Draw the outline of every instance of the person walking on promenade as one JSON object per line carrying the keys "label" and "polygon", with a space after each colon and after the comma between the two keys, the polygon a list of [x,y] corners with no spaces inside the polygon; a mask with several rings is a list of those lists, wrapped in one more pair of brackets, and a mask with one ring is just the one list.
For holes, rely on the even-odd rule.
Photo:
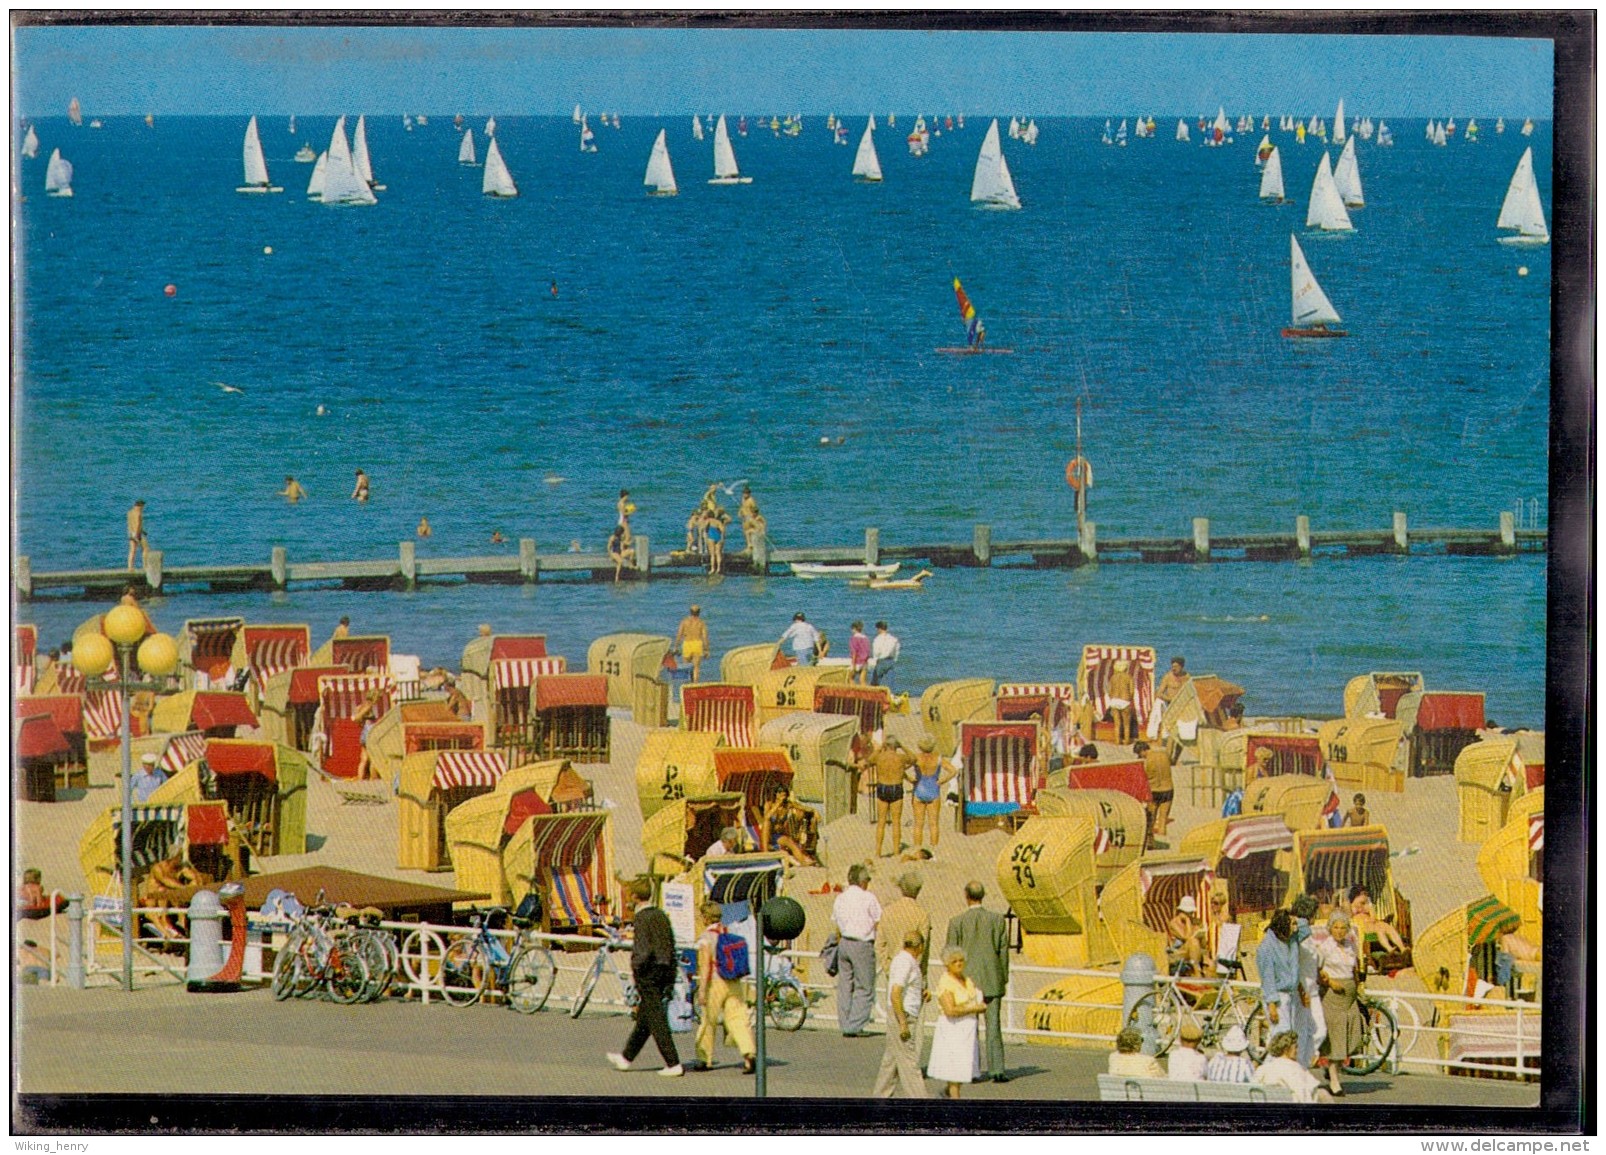
{"label": "person walking on promenade", "polygon": [[1339,1070],[1362,1041],[1363,1028],[1357,1008],[1359,981],[1363,974],[1360,944],[1352,931],[1350,915],[1336,910],[1328,920],[1329,937],[1318,941],[1315,948],[1320,965],[1318,982],[1323,992],[1322,1003],[1327,1035],[1323,1048],[1326,1052],[1329,1089],[1335,1097],[1343,1094]]}
{"label": "person walking on promenade", "polygon": [[131,572],[135,570],[136,552],[143,560],[148,550],[148,539],[145,528],[144,513],[146,502],[141,499],[135,501],[128,511],[126,517],[126,522],[128,545],[127,570]]}
{"label": "person walking on promenade", "polygon": [[927,1070],[928,1077],[946,1083],[945,1094],[948,1099],[959,1099],[961,1085],[976,1081],[981,1073],[978,1045],[977,1018],[986,1013],[986,1003],[975,983],[966,974],[967,959],[963,949],[951,946],[943,952],[944,971],[934,991],[941,1013],[937,1023]]}
{"label": "person walking on promenade", "polygon": [[700,605],[694,604],[689,607],[688,614],[679,624],[674,642],[683,659],[691,664],[692,673],[691,679],[695,684],[699,679],[701,661],[708,653],[709,634],[706,622],[700,617]]}
{"label": "person walking on promenade", "polygon": [[667,1007],[677,970],[673,931],[666,912],[652,903],[652,884],[644,878],[631,882],[628,892],[635,904],[631,966],[639,1000],[635,1023],[623,1051],[607,1053],[607,1059],[618,1071],[628,1070],[650,1036],[656,1044],[665,1065],[658,1073],[666,1078],[684,1075],[668,1020]]}
{"label": "person walking on promenade", "polygon": [[889,825],[893,844],[890,856],[897,856],[902,849],[901,836],[902,802],[907,774],[914,763],[895,738],[887,737],[880,749],[875,751],[870,758],[876,803],[876,857],[882,857],[882,845]]}
{"label": "person walking on promenade", "polygon": [[778,644],[784,646],[789,644],[797,665],[807,665],[813,663],[816,645],[819,637],[817,629],[806,621],[805,614],[797,611],[791,624],[782,634]]}
{"label": "person walking on promenade", "polygon": [[917,851],[924,845],[924,833],[929,831],[932,850],[939,846],[941,801],[944,787],[956,777],[957,769],[949,762],[936,753],[934,738],[927,734],[921,738],[913,769],[915,777],[912,793],[913,819],[913,845]]}
{"label": "person walking on promenade", "polygon": [[888,1027],[881,1064],[872,1093],[872,1097],[892,1097],[899,1089],[908,1098],[929,1098],[929,1093],[919,1066],[920,1035],[919,1026],[925,993],[925,958],[928,947],[927,939],[916,929],[910,929],[903,937],[901,950],[890,960],[888,983]]}
{"label": "person walking on promenade", "polygon": [[1319,982],[1320,961],[1316,953],[1312,922],[1316,918],[1318,907],[1316,899],[1311,894],[1302,894],[1296,897],[1290,908],[1295,920],[1295,937],[1300,953],[1300,985],[1302,997],[1294,1007],[1293,1027],[1298,1039],[1298,1062],[1308,1068],[1314,1064],[1320,1046],[1326,1035]]}
{"label": "person walking on promenade", "polygon": [[979,881],[973,880],[965,885],[966,910],[948,922],[946,946],[964,951],[970,975],[984,998],[986,1040],[984,1049],[986,1073],[995,1083],[1008,1082],[1001,1022],[1002,998],[1008,989],[1009,967],[1009,946],[1005,917],[982,907],[986,887]]}
{"label": "person walking on promenade", "polygon": [[865,865],[856,863],[848,869],[848,888],[835,897],[832,915],[839,936],[837,998],[839,1022],[844,1037],[861,1037],[870,1018],[875,987],[875,938],[882,911],[879,902],[869,890],[870,872]]}
{"label": "person walking on promenade", "polygon": [[720,972],[718,949],[720,936],[726,933],[722,908],[718,902],[705,901],[699,909],[708,925],[697,943],[698,1004],[701,1008],[701,1018],[695,1040],[697,1060],[693,1070],[709,1070],[713,1064],[718,1029],[723,1025],[727,1041],[735,1046],[742,1055],[744,1074],[753,1074],[756,1069],[756,1049],[749,1021],[749,1010],[742,976],[724,977]]}
{"label": "person walking on promenade", "polygon": [[306,491],[294,477],[287,475],[285,479],[285,488],[276,494],[286,498],[290,505],[294,505],[308,496]]}
{"label": "person walking on promenade", "polygon": [[1269,1023],[1274,1031],[1294,1031],[1295,1005],[1306,997],[1299,981],[1300,961],[1299,947],[1294,937],[1293,918],[1287,910],[1277,910],[1271,915],[1264,935],[1256,951],[1256,962]]}
{"label": "person walking on promenade", "polygon": [[901,644],[898,638],[891,633],[887,621],[878,621],[875,625],[876,633],[871,645],[870,668],[870,684],[892,688],[892,676],[897,662],[901,654]]}
{"label": "person walking on promenade", "polygon": [[355,470],[355,483],[351,498],[360,503],[367,503],[370,495],[370,485],[368,475],[360,468]]}
{"label": "person walking on promenade", "polygon": [[1136,738],[1135,684],[1130,671],[1130,662],[1119,658],[1114,664],[1106,689],[1106,698],[1110,715],[1115,724],[1116,732],[1115,741],[1119,744],[1129,744]]}
{"label": "person walking on promenade", "polygon": [[931,921],[929,913],[919,904],[918,898],[923,886],[923,879],[916,870],[907,870],[896,882],[901,895],[884,908],[877,932],[876,953],[878,969],[889,973],[898,952],[912,930],[921,936],[923,944],[920,960],[922,976],[929,961],[929,946],[931,935]]}
{"label": "person walking on promenade", "polygon": [[856,684],[867,684],[868,668],[871,652],[871,641],[865,633],[862,621],[854,621],[851,625],[851,632],[849,641],[850,681]]}

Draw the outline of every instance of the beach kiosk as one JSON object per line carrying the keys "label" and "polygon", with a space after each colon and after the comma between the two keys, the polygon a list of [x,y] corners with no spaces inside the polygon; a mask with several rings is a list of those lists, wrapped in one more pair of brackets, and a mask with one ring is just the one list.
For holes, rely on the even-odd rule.
{"label": "beach kiosk", "polygon": [[995,681],[990,679],[961,679],[932,684],[922,694],[920,700],[920,715],[926,730],[934,738],[938,754],[950,758],[958,748],[957,726],[962,722],[988,719],[993,716]]}
{"label": "beach kiosk", "polygon": [[1240,812],[1245,815],[1277,815],[1292,830],[1312,830],[1326,827],[1326,816],[1339,808],[1339,801],[1331,780],[1302,774],[1286,774],[1281,776],[1260,778],[1244,790]]}
{"label": "beach kiosk", "polygon": [[510,897],[503,868],[503,850],[531,816],[595,809],[591,784],[578,774],[567,760],[557,759],[517,766],[503,775],[490,792],[466,800],[445,814],[445,836],[458,888],[488,894],[493,905],[509,905]]}
{"label": "beach kiosk", "polygon": [[236,674],[249,671],[234,665],[233,658],[240,632],[244,626],[244,619],[239,617],[220,617],[186,620],[177,639],[179,656],[178,675],[182,689],[201,689],[234,690]]}
{"label": "beach kiosk", "polygon": [[636,776],[638,797],[644,821],[672,802],[689,797],[701,797],[716,793],[717,785],[713,755],[715,748],[726,743],[722,734],[703,731],[693,732],[671,729],[658,729],[647,732],[637,763]]}
{"label": "beach kiosk", "polygon": [[1399,701],[1408,694],[1419,693],[1426,687],[1421,672],[1394,672],[1374,671],[1351,679],[1346,685],[1344,692],[1344,715],[1349,718],[1376,715],[1389,719],[1396,718]]}
{"label": "beach kiosk", "polygon": [[1462,749],[1455,761],[1454,770],[1459,806],[1458,841],[1481,844],[1507,824],[1513,802],[1524,794],[1527,788],[1527,772],[1516,742],[1502,739],[1476,742]]}
{"label": "beach kiosk", "polygon": [[1033,722],[963,722],[958,725],[961,795],[956,824],[961,833],[974,834],[993,829],[1013,829],[1016,813],[1030,805],[1037,790],[1046,784],[1047,761],[1041,729]]}
{"label": "beach kiosk", "polygon": [[1039,966],[1074,966],[1090,964],[1088,938],[1098,915],[1095,861],[1099,830],[1086,815],[1064,815],[1055,817],[1039,816],[1026,821],[1002,850],[995,864],[1000,891],[1020,922],[1024,956]]}
{"label": "beach kiosk", "polygon": [[264,737],[303,751],[312,750],[315,722],[320,703],[319,681],[326,676],[343,676],[350,673],[344,666],[302,666],[276,672],[269,676],[262,689],[259,708]]}
{"label": "beach kiosk", "polygon": [[376,722],[392,709],[394,701],[394,682],[387,673],[327,674],[317,678],[318,703],[323,715],[323,743],[321,769],[327,775],[340,778],[356,778],[361,761],[363,724],[355,717],[372,694],[375,702],[373,718]]}
{"label": "beach kiosk", "polygon": [[673,642],[670,638],[651,634],[626,632],[601,636],[590,644],[587,654],[587,673],[604,675],[608,680],[608,704],[613,707],[630,708],[634,706],[635,678],[639,675],[656,681],[662,669],[664,657],[669,653]]}
{"label": "beach kiosk", "polygon": [[1142,646],[1090,644],[1084,646],[1077,674],[1077,683],[1082,695],[1090,700],[1094,722],[1091,738],[1113,742],[1117,736],[1114,720],[1106,721],[1109,710],[1109,683],[1117,661],[1127,662],[1134,685],[1134,709],[1138,736],[1147,734],[1155,705],[1154,688],[1155,652],[1152,647]]}
{"label": "beach kiosk", "polygon": [[[541,750],[538,719],[532,711],[534,688],[538,683],[554,677],[568,676],[566,659],[560,656],[494,658],[490,664],[487,696],[481,713],[489,718],[493,745],[529,751]],[[605,714],[607,708],[606,681],[601,684],[599,705]]]}
{"label": "beach kiosk", "polygon": [[687,684],[682,690],[680,727],[687,732],[707,732],[721,735],[728,745],[749,746],[754,744],[758,729],[754,686],[718,683]]}
{"label": "beach kiosk", "polygon": [[760,728],[758,737],[759,745],[779,747],[785,751],[794,770],[793,790],[797,800],[823,806],[823,820],[826,824],[857,811],[853,746],[860,733],[861,720],[850,715],[797,712],[783,715]]}
{"label": "beach kiosk", "polygon": [[448,814],[464,802],[492,791],[508,769],[506,757],[501,751],[448,750],[420,752],[404,758],[398,782],[398,868],[434,871],[452,867],[445,823]]}
{"label": "beach kiosk", "polygon": [[529,730],[537,756],[545,759],[566,758],[585,763],[607,763],[610,757],[611,739],[607,681],[603,675],[557,673],[538,676],[529,692]]}
{"label": "beach kiosk", "polygon": [[246,623],[237,631],[230,661],[236,670],[250,670],[250,678],[245,689],[253,707],[260,711],[268,683],[275,676],[307,664],[311,654],[309,626],[302,624],[274,624],[254,625]]}
{"label": "beach kiosk", "polygon": [[201,757],[212,776],[216,796],[226,803],[231,826],[254,855],[305,854],[308,762],[304,755],[274,742],[204,738]]}
{"label": "beach kiosk", "polygon": [[531,815],[510,839],[503,850],[503,867],[509,904],[515,906],[533,891],[541,897],[543,931],[549,933],[587,933],[598,923],[620,916],[623,910],[614,873],[615,863],[610,812],[604,810],[584,810],[575,812]]}
{"label": "beach kiosk", "polygon": [[1357,716],[1330,720],[1321,725],[1317,738],[1323,756],[1341,789],[1368,792],[1402,792],[1404,788],[1404,767],[1400,742],[1402,731],[1401,723],[1394,719]]}
{"label": "beach kiosk", "polygon": [[728,684],[756,685],[761,677],[775,667],[780,651],[778,644],[772,642],[737,647],[725,652],[719,664],[719,681]]}
{"label": "beach kiosk", "polygon": [[536,660],[548,657],[545,635],[529,634],[478,635],[466,645],[462,653],[458,687],[471,701],[485,703],[492,692],[492,667],[497,660]]}
{"label": "beach kiosk", "polygon": [[1374,916],[1393,925],[1407,946],[1403,956],[1384,955],[1374,936],[1368,934],[1365,946],[1378,970],[1397,970],[1411,965],[1412,933],[1410,904],[1394,885],[1389,855],[1388,831],[1383,825],[1375,824],[1361,827],[1294,830],[1293,869],[1287,897],[1289,902],[1300,893],[1315,892],[1318,882],[1331,889],[1335,903],[1347,907],[1347,891],[1356,884],[1364,885],[1371,898]]}
{"label": "beach kiosk", "polygon": [[406,755],[427,751],[452,749],[477,750],[486,748],[486,725],[480,722],[463,720],[456,715],[445,701],[401,701],[378,720],[370,730],[366,745],[374,777],[388,781],[393,780]]}
{"label": "beach kiosk", "polygon": [[891,691],[885,686],[863,686],[831,681],[817,684],[814,692],[813,713],[852,716],[858,720],[858,733],[868,737],[884,727],[886,715],[894,710]]}
{"label": "beach kiosk", "polygon": [[1456,759],[1462,750],[1477,740],[1485,725],[1484,694],[1476,692],[1434,692],[1403,695],[1396,709],[1409,745],[1407,771],[1411,777],[1453,773]]}

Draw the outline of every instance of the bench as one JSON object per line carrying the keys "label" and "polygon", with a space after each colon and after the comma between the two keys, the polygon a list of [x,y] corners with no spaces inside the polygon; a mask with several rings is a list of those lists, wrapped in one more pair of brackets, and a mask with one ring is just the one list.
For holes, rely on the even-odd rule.
{"label": "bench", "polygon": [[1097,1079],[1100,1101],[1185,1102],[1216,1103],[1220,1102],[1295,1103],[1293,1093],[1286,1087],[1256,1084],[1186,1081],[1105,1074],[1098,1074]]}

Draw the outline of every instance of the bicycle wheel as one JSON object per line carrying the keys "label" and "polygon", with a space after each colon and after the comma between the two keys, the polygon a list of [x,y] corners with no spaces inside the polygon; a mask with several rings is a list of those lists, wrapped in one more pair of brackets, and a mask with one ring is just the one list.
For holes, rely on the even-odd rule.
{"label": "bicycle wheel", "polygon": [[471,939],[458,938],[449,945],[442,960],[440,976],[443,995],[449,1003],[458,1006],[470,1006],[480,1000],[489,981],[491,968],[478,943]]}
{"label": "bicycle wheel", "polygon": [[380,998],[389,987],[392,975],[389,958],[383,946],[377,937],[367,932],[359,931],[348,940],[347,947],[362,955],[369,972],[369,980],[361,1001],[372,1002]]}
{"label": "bicycle wheel", "polygon": [[1271,1036],[1280,1031],[1293,1029],[1291,1023],[1278,1024],[1275,1028],[1270,1022],[1261,997],[1255,993],[1233,990],[1227,1005],[1216,1018],[1218,1039],[1233,1026],[1241,1027],[1248,1041],[1248,1055],[1257,1065],[1264,1060]]}
{"label": "bicycle wheel", "polygon": [[1393,1013],[1384,1005],[1372,1003],[1364,1006],[1363,1015],[1367,1021],[1360,1050],[1348,1056],[1344,1068],[1345,1072],[1354,1075],[1368,1075],[1378,1070],[1387,1060],[1396,1043],[1398,1031],[1397,1022]]}
{"label": "bicycle wheel", "polygon": [[547,1001],[555,980],[556,968],[553,956],[546,949],[538,947],[525,947],[515,956],[509,968],[507,980],[507,994],[509,1005],[520,1013],[531,1014],[542,1009]]}
{"label": "bicycle wheel", "polygon": [[300,970],[301,957],[299,950],[293,950],[288,947],[279,951],[275,961],[271,986],[272,997],[276,1001],[284,1001],[290,998],[302,984],[304,980]]}
{"label": "bicycle wheel", "polygon": [[571,1006],[570,1013],[571,1018],[578,1019],[584,1010],[593,992],[601,972],[603,955],[600,951],[596,958],[583,976],[579,989]]}
{"label": "bicycle wheel", "polygon": [[797,1031],[803,1026],[807,1016],[808,1004],[807,997],[798,984],[792,981],[779,981],[771,979],[767,984],[766,1000],[769,1017],[777,1028],[787,1031]]}
{"label": "bicycle wheel", "polygon": [[349,945],[337,945],[332,948],[325,970],[326,978],[325,987],[331,1000],[342,1005],[348,1005],[356,1002],[363,997],[369,986],[371,979],[367,962],[358,951],[351,949]]}
{"label": "bicycle wheel", "polygon": [[1156,1041],[1156,1057],[1163,1056],[1178,1039],[1185,1011],[1179,997],[1170,989],[1154,991],[1144,996],[1135,1004],[1127,1022],[1128,1026],[1137,1027],[1146,1013],[1152,1017]]}

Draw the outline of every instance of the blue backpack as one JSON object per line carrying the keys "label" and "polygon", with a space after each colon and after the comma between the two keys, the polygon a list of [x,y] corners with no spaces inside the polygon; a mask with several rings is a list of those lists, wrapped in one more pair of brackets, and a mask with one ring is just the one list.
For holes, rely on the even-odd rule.
{"label": "blue backpack", "polygon": [[714,952],[714,966],[718,977],[727,980],[737,980],[750,975],[749,945],[745,937],[722,930],[716,938]]}

